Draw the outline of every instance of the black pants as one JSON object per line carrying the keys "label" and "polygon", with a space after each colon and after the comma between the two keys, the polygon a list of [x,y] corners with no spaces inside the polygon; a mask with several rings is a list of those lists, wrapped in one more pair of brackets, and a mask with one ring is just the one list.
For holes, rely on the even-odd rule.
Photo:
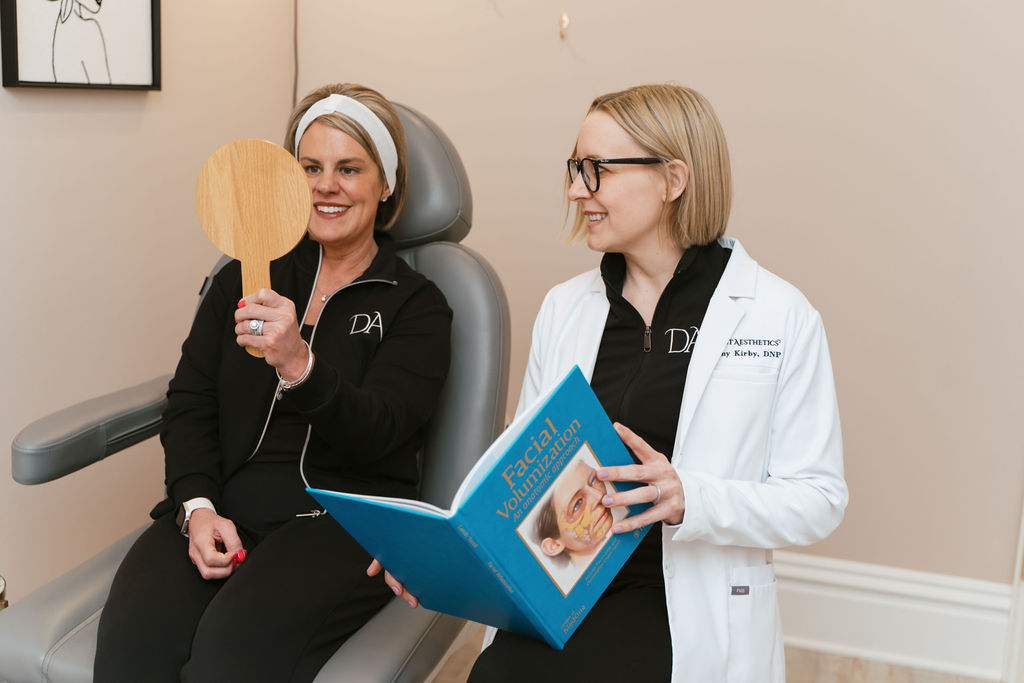
{"label": "black pants", "polygon": [[492,644],[480,654],[471,673],[468,683],[518,682],[525,681],[532,683],[580,681],[639,681],[655,683],[669,680],[671,675],[671,642],[663,587],[627,587],[613,593],[606,593],[595,605],[561,651],[553,649],[545,643],[527,636],[500,631]]}
{"label": "black pants", "polygon": [[244,563],[226,580],[204,581],[187,555],[187,539],[181,535],[171,514],[155,521],[134,544],[116,574],[108,601],[101,615],[94,679],[97,683],[178,681],[219,682],[235,681],[258,682],[311,681],[337,647],[394,596],[380,577],[366,577],[365,570],[372,558],[329,516],[290,519],[257,539],[252,532],[238,527],[248,554]]}

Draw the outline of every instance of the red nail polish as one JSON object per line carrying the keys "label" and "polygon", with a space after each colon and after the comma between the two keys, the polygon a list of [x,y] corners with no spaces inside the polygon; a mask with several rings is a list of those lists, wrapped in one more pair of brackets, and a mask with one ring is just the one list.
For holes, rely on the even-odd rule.
{"label": "red nail polish", "polygon": [[241,564],[245,561],[247,552],[243,549],[235,553],[232,559],[232,568],[234,568]]}
{"label": "red nail polish", "polygon": [[243,308],[246,306],[246,302],[244,299],[240,299],[237,305],[238,308]]}

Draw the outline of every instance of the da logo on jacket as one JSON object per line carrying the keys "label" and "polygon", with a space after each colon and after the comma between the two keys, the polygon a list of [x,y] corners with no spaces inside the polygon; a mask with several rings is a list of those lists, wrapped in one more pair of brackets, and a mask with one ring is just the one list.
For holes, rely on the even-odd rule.
{"label": "da logo on jacket", "polygon": [[381,340],[383,335],[381,314],[378,310],[371,313],[359,313],[355,314],[350,317],[352,324],[350,332],[351,335],[360,334],[372,334],[374,329],[378,334]]}
{"label": "da logo on jacket", "polygon": [[669,337],[668,354],[683,353],[689,353],[696,342],[700,330],[695,326],[691,326],[687,329],[677,328],[670,328],[664,333]]}

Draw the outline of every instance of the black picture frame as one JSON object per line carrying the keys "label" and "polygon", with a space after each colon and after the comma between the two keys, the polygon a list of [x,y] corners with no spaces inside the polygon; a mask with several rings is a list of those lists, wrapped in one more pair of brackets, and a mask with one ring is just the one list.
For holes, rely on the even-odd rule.
{"label": "black picture frame", "polygon": [[[105,7],[102,0],[0,0],[0,58],[2,62],[2,83],[5,87],[115,89],[122,90],[161,90],[160,0],[120,0]],[[21,31],[31,35],[19,35],[19,11],[22,19]]]}

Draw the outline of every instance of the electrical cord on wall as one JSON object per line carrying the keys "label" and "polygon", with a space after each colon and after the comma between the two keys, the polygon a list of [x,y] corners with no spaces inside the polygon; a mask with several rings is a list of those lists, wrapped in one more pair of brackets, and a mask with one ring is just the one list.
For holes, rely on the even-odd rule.
{"label": "electrical cord on wall", "polygon": [[293,79],[292,90],[293,108],[297,103],[298,67],[299,58],[298,51],[298,32],[297,28],[298,20],[298,0],[293,0]]}

